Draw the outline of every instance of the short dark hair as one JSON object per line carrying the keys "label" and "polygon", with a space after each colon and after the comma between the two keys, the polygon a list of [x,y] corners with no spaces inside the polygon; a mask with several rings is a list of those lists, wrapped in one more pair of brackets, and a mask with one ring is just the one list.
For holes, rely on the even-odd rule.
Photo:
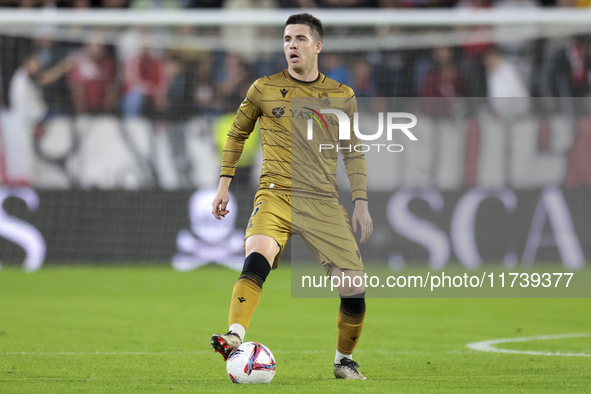
{"label": "short dark hair", "polygon": [[285,23],[285,27],[291,24],[302,24],[308,26],[313,34],[316,35],[319,41],[322,41],[323,37],[323,30],[322,23],[319,19],[308,13],[301,13],[299,14],[295,14],[290,16]]}

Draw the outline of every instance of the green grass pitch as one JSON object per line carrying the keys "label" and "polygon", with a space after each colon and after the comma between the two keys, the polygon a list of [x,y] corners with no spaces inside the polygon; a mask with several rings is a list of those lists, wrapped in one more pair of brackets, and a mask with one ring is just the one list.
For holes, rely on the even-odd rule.
{"label": "green grass pitch", "polygon": [[[221,357],[209,349],[210,335],[227,329],[227,314],[232,285],[239,274],[216,266],[208,266],[190,273],[179,273],[166,268],[45,268],[35,274],[26,274],[14,268],[0,270],[0,393],[138,393],[161,392],[220,393],[242,392],[287,393],[478,393],[482,392],[531,393],[591,392],[591,357],[551,356],[481,352],[467,348],[467,343],[494,339],[591,332],[591,299],[368,299],[364,332],[355,354],[368,381],[335,381],[332,370],[336,332],[337,299],[291,299],[289,268],[280,268],[272,273],[265,284],[262,298],[246,339],[262,342],[274,352],[278,366],[274,381],[268,385],[234,385],[226,375]],[[591,354],[591,336],[500,344],[503,349]]]}

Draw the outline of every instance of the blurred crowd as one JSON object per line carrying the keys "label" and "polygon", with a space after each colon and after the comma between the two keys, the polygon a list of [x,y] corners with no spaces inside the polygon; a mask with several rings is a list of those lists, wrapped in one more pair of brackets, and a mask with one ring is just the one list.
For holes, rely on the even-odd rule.
{"label": "blurred crowd", "polygon": [[[0,34],[0,124],[4,125],[4,144],[12,149],[6,153],[13,156],[13,168],[26,185],[34,171],[31,166],[46,124],[53,120],[104,117],[117,120],[147,120],[153,130],[151,140],[163,135],[169,139],[179,178],[178,184],[191,185],[189,156],[186,151],[186,124],[202,118],[209,124],[203,128],[211,141],[219,150],[235,113],[254,79],[285,70],[286,63],[283,53],[277,51],[256,53],[232,52],[223,43],[221,30],[210,32],[187,26],[168,28],[167,35],[177,41],[187,38],[201,41],[213,37],[215,49],[199,49],[170,45],[162,29],[132,28],[125,30],[93,29],[71,26],[66,29],[69,40],[56,28],[39,26],[30,35]],[[577,34],[555,38],[536,38],[506,43],[487,40],[468,40],[464,44],[432,47],[423,46],[385,50],[330,52],[327,47],[320,57],[319,70],[329,77],[352,87],[358,97],[392,97],[439,98],[545,97],[541,114],[556,110],[576,115],[589,115],[590,107],[576,97],[591,97],[591,34]],[[498,115],[510,117],[525,111],[502,101],[504,108],[489,100],[488,106]],[[452,108],[440,105],[421,107],[432,117],[449,116]],[[448,29],[440,34],[460,33],[470,36],[474,30]],[[67,174],[66,160],[51,160]],[[280,31],[265,31],[262,38],[275,37]],[[10,129],[19,139],[10,141]],[[213,168],[215,159],[206,159]],[[255,164],[251,156],[249,167]]]}
{"label": "blurred crowd", "polygon": [[[45,116],[81,114],[116,114],[126,117],[146,117],[152,120],[184,121],[194,116],[223,114],[236,111],[251,83],[257,78],[279,72],[287,66],[282,53],[262,54],[249,60],[236,53],[221,51],[199,51],[163,49],[156,36],[140,29],[131,29],[121,34],[116,44],[106,43],[104,33],[92,31],[84,42],[58,41],[42,32],[33,38],[0,35],[0,98],[4,107],[25,106],[36,100],[28,96],[37,88],[40,102],[48,107]],[[557,41],[536,39],[519,46],[505,46],[489,43],[473,43],[459,46],[362,52],[324,52],[320,58],[320,70],[327,76],[352,87],[359,97],[583,97],[591,95],[591,41],[589,35],[578,35]],[[184,27],[181,34],[191,35],[191,28]]]}
{"label": "blurred crowd", "polygon": [[58,42],[46,36],[34,39],[20,37],[0,36],[0,60],[3,104],[9,108],[22,101],[18,97],[27,94],[27,90],[19,88],[18,79],[26,79],[42,92],[42,101],[49,106],[47,116],[81,114],[119,113],[125,116],[181,120],[194,115],[223,112],[239,104],[253,77],[243,59],[237,55],[218,53],[190,53],[166,51],[153,45],[153,36],[144,36],[133,30],[128,37],[122,36],[121,47],[105,44],[102,33],[92,33],[86,43]]}

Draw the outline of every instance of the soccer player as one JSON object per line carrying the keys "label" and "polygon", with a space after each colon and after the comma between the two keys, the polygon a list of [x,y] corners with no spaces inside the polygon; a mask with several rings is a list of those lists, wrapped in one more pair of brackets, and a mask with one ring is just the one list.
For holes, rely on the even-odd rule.
{"label": "soccer player", "polygon": [[[368,209],[365,159],[363,153],[350,149],[341,149],[352,192],[352,198],[355,208],[352,218],[352,230],[346,210],[338,201],[336,171],[338,153],[336,149],[325,152],[291,148],[296,135],[292,127],[293,111],[299,111],[290,107],[292,97],[307,97],[320,103],[326,108],[336,101],[344,104],[341,108],[351,119],[358,107],[352,89],[318,72],[318,56],[321,51],[323,31],[321,22],[311,14],[304,13],[290,16],[285,25],[283,41],[288,68],[282,72],[256,80],[249,89],[230,129],[223,150],[220,182],[212,207],[212,213],[218,220],[228,214],[229,187],[245,142],[259,118],[264,161],[262,166],[259,187],[254,200],[254,209],[246,229],[245,240],[246,257],[242,272],[234,287],[230,306],[228,334],[214,334],[210,345],[226,359],[231,351],[242,343],[253,313],[259,302],[263,284],[272,268],[276,268],[280,257],[292,233],[300,234],[328,275],[352,278],[363,275],[363,265],[353,233],[360,229],[362,244],[370,237],[374,227]],[[345,379],[366,379],[358,370],[352,355],[361,333],[365,314],[365,288],[354,285],[355,281],[345,281],[339,288],[340,304],[337,319],[338,334],[334,367],[335,377]],[[304,165],[306,173],[296,177],[291,172],[296,163]],[[351,148],[359,141],[352,131],[348,143]],[[336,144],[337,135],[333,130],[332,136]],[[314,163],[306,167],[306,159]]]}

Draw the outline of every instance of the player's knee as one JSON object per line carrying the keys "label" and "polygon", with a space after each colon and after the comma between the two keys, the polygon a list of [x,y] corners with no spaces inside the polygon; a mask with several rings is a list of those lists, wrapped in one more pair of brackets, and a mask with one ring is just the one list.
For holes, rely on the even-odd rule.
{"label": "player's knee", "polygon": [[267,260],[271,267],[276,256],[280,250],[279,246],[276,240],[271,237],[264,235],[254,235],[247,238],[245,244],[245,248],[247,256],[249,256],[254,253],[258,253],[264,256]]}
{"label": "player's knee", "polygon": [[330,271],[330,275],[336,277],[337,287],[340,297],[359,297],[359,295],[365,292],[364,281],[362,276],[363,272],[362,271],[348,270],[342,270],[335,267]]}
{"label": "player's knee", "polygon": [[364,314],[366,309],[365,296],[365,292],[363,292],[358,294],[349,296],[341,296],[341,302],[340,306],[341,310],[346,313],[354,316]]}
{"label": "player's knee", "polygon": [[359,286],[361,287],[355,286],[346,286],[338,288],[339,295],[342,297],[359,297],[360,295],[365,293],[365,289],[363,285]]}
{"label": "player's knee", "polygon": [[263,284],[270,272],[271,267],[267,259],[260,253],[256,252],[252,252],[246,258],[240,278],[243,279],[248,279],[254,282],[262,288]]}

